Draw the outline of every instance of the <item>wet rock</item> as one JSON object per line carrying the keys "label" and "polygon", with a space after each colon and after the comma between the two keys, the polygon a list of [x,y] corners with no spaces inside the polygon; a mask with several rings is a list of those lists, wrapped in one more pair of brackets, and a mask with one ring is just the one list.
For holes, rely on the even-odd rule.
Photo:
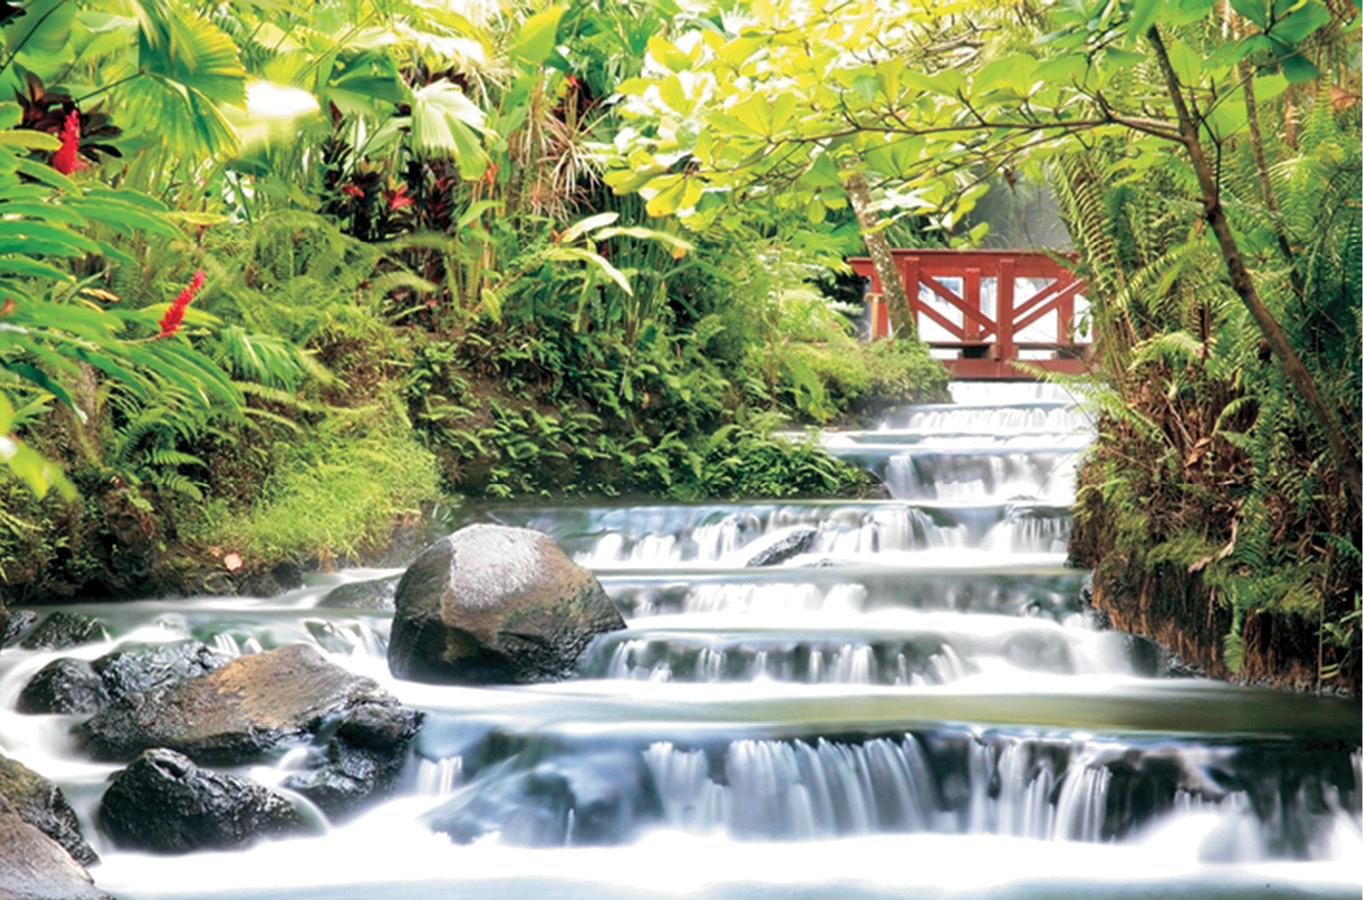
{"label": "wet rock", "polygon": [[17,711],[27,714],[93,714],[106,706],[109,700],[103,681],[87,661],[68,658],[59,658],[49,663],[36,673],[23,688],[17,702]]}
{"label": "wet rock", "polygon": [[328,592],[317,605],[322,608],[338,608],[362,610],[393,610],[399,576],[342,584]]}
{"label": "wet rock", "polygon": [[120,846],[162,853],[182,853],[207,848],[232,849],[258,838],[300,832],[307,828],[300,814],[284,797],[259,784],[237,776],[212,772],[196,765],[189,757],[164,749],[147,750],[114,778],[101,801],[98,815],[100,827]]}
{"label": "wet rock", "polygon": [[367,704],[357,708],[342,721],[334,738],[314,753],[309,770],[286,779],[284,786],[307,797],[335,822],[353,815],[370,802],[391,794],[407,754],[407,747],[421,725],[421,713],[400,707]]}
{"label": "wet rock", "polygon": [[861,489],[857,494],[857,499],[866,500],[890,500],[894,499],[893,495],[889,488],[885,483],[877,481]]}
{"label": "wet rock", "polygon": [[10,802],[0,796],[0,898],[19,900],[109,900],[106,895],[94,888],[92,880],[82,865],[73,859],[63,847],[36,827],[25,821]]}
{"label": "wet rock", "polygon": [[100,759],[128,759],[145,750],[158,747],[173,749],[205,764],[232,764],[251,760],[272,747],[309,738],[326,724],[335,722],[362,705],[397,706],[399,702],[370,679],[356,676],[331,663],[309,645],[297,644],[238,658],[209,673],[149,691],[127,695],[77,729],[90,753]]}
{"label": "wet rock", "polygon": [[184,679],[205,674],[226,665],[231,658],[210,648],[199,641],[187,640],[178,642],[124,644],[118,649],[96,659],[92,665],[93,671],[99,675],[110,698],[116,700],[126,695],[162,687]]}
{"label": "wet rock", "polygon": [[528,683],[558,680],[572,676],[578,657],[596,635],[625,627],[624,621],[592,573],[572,562],[548,536],[531,530],[492,525],[472,525],[434,543],[413,563],[398,584],[388,656],[390,671],[399,678],[438,683]]}
{"label": "wet rock", "polygon": [[433,830],[444,833],[459,843],[468,843],[487,833],[499,833],[501,842],[522,846],[611,845],[632,841],[641,829],[661,818],[661,802],[652,778],[638,753],[608,752],[552,759],[526,771],[488,779],[465,788],[455,798],[426,815],[423,821]]}
{"label": "wet rock", "polygon": [[1083,617],[1088,624],[1093,630],[1102,631],[1110,631],[1113,627],[1110,615],[1104,610],[1093,607],[1084,610]]}
{"label": "wet rock", "polygon": [[0,635],[0,647],[13,646],[38,619],[38,614],[30,609],[22,609],[16,610],[10,609],[8,613],[8,618]]}
{"label": "wet rock", "polygon": [[297,562],[285,560],[267,571],[252,571],[244,577],[239,586],[239,593],[245,596],[262,597],[272,597],[289,590],[303,586],[304,567]]}
{"label": "wet rock", "polygon": [[50,614],[27,634],[21,644],[24,649],[58,650],[104,639],[105,635],[103,627],[95,618],[83,614],[65,611],[58,611]]}
{"label": "wet rock", "polygon": [[1209,678],[1204,668],[1196,663],[1186,661],[1176,654],[1168,653],[1165,659],[1164,676],[1172,678]]}
{"label": "wet rock", "polygon": [[810,527],[802,527],[791,531],[778,540],[754,554],[745,565],[749,567],[761,567],[778,565],[795,556],[808,551],[812,546],[817,535],[817,529]]}
{"label": "wet rock", "polygon": [[0,794],[25,822],[37,828],[58,843],[80,864],[89,865],[98,861],[98,857],[83,837],[77,817],[58,786],[38,773],[16,761],[0,756]]}
{"label": "wet rock", "polygon": [[231,658],[212,650],[200,642],[191,640],[164,644],[127,644],[91,663],[69,658],[56,659],[34,675],[19,695],[18,710],[24,713],[95,714],[126,695],[167,685],[186,678],[200,675],[225,665]]}

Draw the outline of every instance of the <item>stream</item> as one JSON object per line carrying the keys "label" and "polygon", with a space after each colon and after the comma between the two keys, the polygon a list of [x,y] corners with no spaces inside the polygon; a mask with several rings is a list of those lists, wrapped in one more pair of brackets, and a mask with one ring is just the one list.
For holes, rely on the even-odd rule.
{"label": "stream", "polygon": [[[470,520],[542,529],[598,577],[629,625],[596,641],[580,661],[580,679],[558,684],[489,688],[432,686],[393,679],[384,660],[391,613],[318,606],[337,584],[398,575],[396,570],[355,570],[320,576],[308,587],[271,599],[228,597],[63,606],[100,617],[110,639],[57,652],[8,648],[0,656],[0,751],[59,783],[102,861],[90,869],[98,887],[120,898],[594,898],[1160,898],[1358,897],[1363,846],[1359,704],[1169,676],[1162,649],[1145,639],[1104,629],[1081,600],[1086,572],[1065,567],[1077,459],[1092,436],[1092,424],[1058,388],[1035,384],[957,383],[954,403],[901,410],[873,430],[824,435],[827,449],[878,474],[892,499],[656,505],[495,506],[470,511]],[[58,655],[93,659],[126,642],[191,638],[233,655],[307,641],[345,669],[370,677],[426,716],[395,796],[336,827],[314,812],[317,834],[260,842],[242,851],[163,856],[118,849],[94,825],[96,807],[116,764],[94,763],[79,753],[69,731],[81,717],[18,714],[14,699],[31,676]],[[276,786],[299,764],[295,751],[233,772]],[[464,824],[465,843],[430,829],[429,820],[454,817]],[[582,808],[555,803],[554,784],[571,783]]]}

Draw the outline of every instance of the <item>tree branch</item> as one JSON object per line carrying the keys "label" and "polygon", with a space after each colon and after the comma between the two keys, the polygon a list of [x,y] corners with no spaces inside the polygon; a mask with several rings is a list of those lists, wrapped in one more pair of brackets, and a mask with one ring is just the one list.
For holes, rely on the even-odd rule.
{"label": "tree branch", "polygon": [[1286,333],[1258,294],[1257,287],[1231,231],[1214,175],[1198,136],[1198,126],[1182,96],[1182,89],[1157,26],[1151,26],[1147,34],[1179,120],[1180,129],[1202,192],[1205,219],[1215,235],[1230,272],[1231,284],[1260,328],[1270,348],[1282,362],[1285,373],[1314,415],[1325,436],[1344,484],[1356,506],[1363,501],[1363,467],[1344,433],[1338,417],[1321,395],[1314,379],[1293,348]]}

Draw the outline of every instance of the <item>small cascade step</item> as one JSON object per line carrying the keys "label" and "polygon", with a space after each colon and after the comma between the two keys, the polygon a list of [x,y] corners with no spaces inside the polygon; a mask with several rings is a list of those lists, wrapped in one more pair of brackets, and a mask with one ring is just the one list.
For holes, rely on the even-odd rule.
{"label": "small cascade step", "polygon": [[582,676],[660,681],[724,682],[765,680],[811,684],[863,684],[913,687],[946,684],[988,671],[997,675],[1010,670],[1072,675],[1077,673],[1158,676],[1164,669],[1163,653],[1155,644],[1112,632],[1092,632],[1059,626],[1052,622],[976,615],[964,623],[955,614],[894,613],[880,616],[855,615],[833,625],[825,614],[799,627],[809,617],[769,616],[740,630],[725,630],[725,617],[708,626],[704,617],[693,615],[654,620],[645,626],[602,636],[590,647],[579,666]]}
{"label": "small cascade step", "polygon": [[[423,759],[418,776],[423,786],[442,785],[442,772],[458,772],[462,786],[428,817],[439,830],[471,840],[497,828],[503,841],[534,844],[613,843],[635,839],[641,828],[660,826],[705,834],[721,830],[736,839],[789,841],[901,832],[1013,836],[1048,841],[1127,842],[1163,820],[1193,809],[1223,817],[1222,837],[1206,849],[1213,858],[1311,859],[1328,854],[1338,832],[1359,829],[1360,752],[1344,743],[1326,742],[1304,751],[1288,741],[1262,738],[1237,743],[1084,737],[940,725],[878,734],[837,734],[783,739],[740,737],[630,739],[516,738],[496,731],[475,739],[456,764],[449,758]],[[595,823],[584,838],[583,820]]]}
{"label": "small cascade step", "polygon": [[759,565],[822,566],[851,561],[892,560],[892,555],[942,550],[967,550],[966,564],[980,564],[967,551],[1004,549],[1011,553],[1055,556],[1054,563],[1063,560],[1070,529],[1070,515],[1066,506],[1021,499],[1015,502],[951,503],[886,501],[602,507],[589,510],[502,506],[481,510],[477,518],[547,532],[581,564],[603,571],[624,565],[657,568],[693,565],[740,567]]}
{"label": "small cascade step", "polygon": [[772,614],[787,613],[859,613],[893,609],[910,609],[1043,617],[1062,623],[1082,614],[1079,598],[1086,573],[1058,568],[1023,570],[1013,567],[980,567],[967,572],[920,569],[907,579],[902,569],[845,566],[796,570],[781,567],[737,570],[683,576],[675,571],[656,574],[602,574],[601,581],[614,602],[629,619],[680,613]]}

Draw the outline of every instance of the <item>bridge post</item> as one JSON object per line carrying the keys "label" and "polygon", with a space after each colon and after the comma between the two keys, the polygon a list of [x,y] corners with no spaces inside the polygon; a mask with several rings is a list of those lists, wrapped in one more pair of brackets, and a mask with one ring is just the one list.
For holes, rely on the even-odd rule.
{"label": "bridge post", "polygon": [[914,326],[916,334],[921,335],[921,327],[919,319],[921,306],[920,293],[920,258],[916,256],[901,257],[899,266],[909,304],[910,318]]}
{"label": "bridge post", "polygon": [[1003,373],[1008,374],[1011,368],[1008,364],[1016,357],[1014,326],[1014,307],[1016,276],[1016,259],[1006,258],[999,261],[996,297],[997,303],[995,320],[997,324],[995,357]]}
{"label": "bridge post", "polygon": [[[1072,336],[1072,326],[1074,314],[1074,294],[1064,294],[1057,308],[1057,342],[1061,344],[1067,344],[1071,342]],[[1063,270],[1057,280],[1062,291],[1074,282],[1073,274],[1067,270]]]}
{"label": "bridge post", "polygon": [[[964,272],[963,297],[967,306],[977,311],[981,311],[981,270],[977,268],[966,268]],[[981,328],[978,322],[968,316],[963,316],[963,340],[967,342],[978,341],[981,336]]]}

